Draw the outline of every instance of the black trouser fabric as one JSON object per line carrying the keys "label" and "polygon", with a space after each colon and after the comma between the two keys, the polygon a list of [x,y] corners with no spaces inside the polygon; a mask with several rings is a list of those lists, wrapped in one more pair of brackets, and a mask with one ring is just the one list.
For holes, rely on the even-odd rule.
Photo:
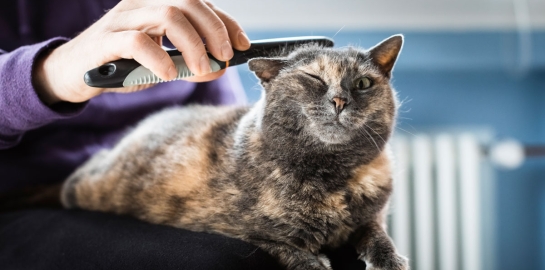
{"label": "black trouser fabric", "polygon": [[[75,210],[47,209],[29,210],[10,212],[0,214],[0,270],[15,269],[231,269],[235,270],[250,269],[266,270],[281,269],[273,258],[265,252],[248,243],[219,235],[193,232],[166,226],[151,224],[129,217],[103,213]],[[356,254],[352,249],[343,248],[330,254],[334,269],[365,269],[365,263],[356,260]]]}

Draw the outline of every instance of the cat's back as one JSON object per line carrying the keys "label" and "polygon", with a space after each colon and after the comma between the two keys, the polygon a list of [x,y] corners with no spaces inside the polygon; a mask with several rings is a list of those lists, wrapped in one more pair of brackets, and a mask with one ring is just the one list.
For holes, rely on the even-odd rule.
{"label": "cat's back", "polygon": [[163,149],[174,146],[181,141],[189,141],[188,144],[195,143],[199,141],[204,143],[208,140],[221,138],[210,138],[216,136],[219,131],[224,139],[228,134],[228,129],[235,128],[240,119],[248,111],[248,107],[238,106],[208,106],[196,105],[185,107],[171,107],[155,113],[142,120],[136,127],[129,131],[116,147],[125,151],[138,145],[144,146],[149,149],[163,148]]}
{"label": "cat's back", "polygon": [[179,135],[187,133],[194,133],[201,129],[213,128],[217,124],[232,122],[237,122],[249,109],[243,106],[218,106],[195,105],[184,107],[173,107],[162,110],[149,116],[140,123],[135,130],[135,132],[175,133]]}

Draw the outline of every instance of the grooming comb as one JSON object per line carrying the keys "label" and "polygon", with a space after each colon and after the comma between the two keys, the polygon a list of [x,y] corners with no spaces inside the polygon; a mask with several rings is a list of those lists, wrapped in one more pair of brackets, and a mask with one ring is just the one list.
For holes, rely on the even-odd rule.
{"label": "grooming comb", "polygon": [[[85,83],[91,87],[108,88],[128,87],[137,85],[152,84],[164,82],[164,81],[133,59],[120,59],[122,60],[113,61],[91,70],[85,73],[84,78]],[[252,41],[249,49],[245,51],[240,51],[233,49],[234,55],[230,61],[220,61],[208,53],[212,73],[228,67],[246,63],[250,58],[270,56],[272,52],[284,50],[289,50],[299,45],[311,43],[326,47],[331,47],[335,44],[332,39],[320,36],[304,36],[300,37],[282,38],[258,40]],[[173,61],[178,72],[178,76],[173,80],[178,80],[194,76],[183,59],[182,53],[175,49],[166,51]]]}

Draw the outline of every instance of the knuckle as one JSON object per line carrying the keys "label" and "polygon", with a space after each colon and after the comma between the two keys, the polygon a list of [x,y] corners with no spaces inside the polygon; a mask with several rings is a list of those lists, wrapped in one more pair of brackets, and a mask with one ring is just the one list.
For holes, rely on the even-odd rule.
{"label": "knuckle", "polygon": [[204,5],[205,4],[210,8],[214,10],[215,8],[216,10],[216,6],[212,3],[209,1],[204,1]]}
{"label": "knuckle", "polygon": [[131,32],[127,35],[129,35],[128,39],[131,45],[130,45],[133,49],[138,50],[145,46],[148,38],[146,34],[142,33],[143,32],[133,31],[135,32]]}
{"label": "knuckle", "polygon": [[161,6],[160,9],[160,13],[165,19],[170,21],[178,19],[181,16],[183,16],[181,11],[176,7],[172,6]]}
{"label": "knuckle", "polygon": [[217,20],[210,25],[210,29],[215,32],[218,33],[222,34],[226,31],[225,26],[223,22],[219,20]]}
{"label": "knuckle", "polygon": [[157,62],[162,64],[160,66],[165,68],[165,72],[167,68],[168,70],[168,65],[169,65],[171,61],[169,55],[166,53],[161,53]]}
{"label": "knuckle", "polygon": [[163,15],[165,19],[167,25],[177,24],[181,24],[185,23],[186,19],[185,16],[181,10],[175,7],[169,6],[165,7],[162,8],[165,9],[161,12]]}
{"label": "knuckle", "polygon": [[224,24],[230,24],[234,26],[238,26],[238,22],[232,17],[228,15],[225,15],[223,18]]}
{"label": "knuckle", "polygon": [[190,37],[190,39],[188,42],[191,46],[190,45],[191,50],[198,50],[203,49],[204,51],[204,45],[202,40],[198,35],[196,36]]}
{"label": "knuckle", "polygon": [[193,5],[198,5],[202,3],[202,1],[200,0],[184,0],[185,4],[192,6]]}

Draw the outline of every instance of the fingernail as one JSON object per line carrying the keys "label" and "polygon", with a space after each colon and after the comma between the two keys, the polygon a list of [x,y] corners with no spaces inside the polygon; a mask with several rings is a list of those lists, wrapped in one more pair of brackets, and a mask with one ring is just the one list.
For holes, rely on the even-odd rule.
{"label": "fingernail", "polygon": [[177,69],[174,67],[170,67],[168,71],[168,75],[170,79],[171,80],[175,80],[178,75]]}
{"label": "fingernail", "polygon": [[228,60],[232,58],[233,56],[233,52],[232,47],[229,41],[225,40],[227,41],[223,42],[222,47],[221,45],[222,56],[224,60]]}
{"label": "fingernail", "polygon": [[238,40],[240,44],[241,45],[246,48],[250,46],[250,41],[246,34],[243,32],[239,32],[238,36]]}
{"label": "fingernail", "polygon": [[200,75],[204,75],[208,74],[212,72],[210,65],[209,59],[207,55],[208,54],[204,54],[200,59]]}

